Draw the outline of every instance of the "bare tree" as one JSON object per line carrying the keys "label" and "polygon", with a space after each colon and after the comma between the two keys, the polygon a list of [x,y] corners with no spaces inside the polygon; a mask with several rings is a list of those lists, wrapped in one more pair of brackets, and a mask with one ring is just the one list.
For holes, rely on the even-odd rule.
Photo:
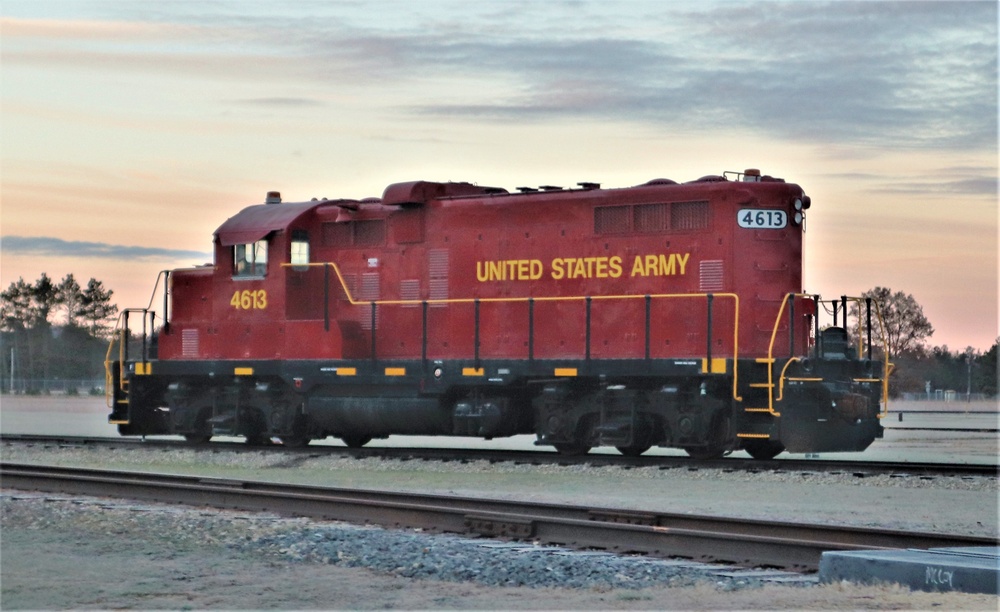
{"label": "bare tree", "polygon": [[[934,333],[933,327],[923,313],[922,307],[918,304],[912,295],[898,291],[893,293],[891,289],[878,286],[862,294],[862,298],[872,298],[873,302],[878,304],[886,336],[887,346],[890,356],[915,355],[925,351],[924,341]],[[867,325],[863,317],[858,317],[858,307],[854,304],[851,308],[853,318],[859,322],[856,331],[862,334],[867,334]],[[872,338],[877,339],[881,337],[881,328],[877,318],[873,317],[872,326]]]}

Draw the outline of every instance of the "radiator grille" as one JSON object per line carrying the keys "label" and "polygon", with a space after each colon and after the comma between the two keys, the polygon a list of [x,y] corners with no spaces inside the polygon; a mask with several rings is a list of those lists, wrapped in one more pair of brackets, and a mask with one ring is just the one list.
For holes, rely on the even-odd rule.
{"label": "radiator grille", "polygon": [[[401,300],[412,301],[420,300],[420,281],[417,279],[400,280],[400,287],[399,296]],[[405,307],[416,307],[416,304],[404,306]]]}
{"label": "radiator grille", "polygon": [[199,353],[199,329],[184,329],[181,331],[182,347],[182,357],[198,357]]}
{"label": "radiator grille", "polygon": [[630,231],[630,206],[611,206],[607,207],[599,207],[594,209],[595,234],[622,233]]}
{"label": "radiator grille", "polygon": [[[357,300],[365,302],[376,301],[380,299],[380,282],[379,273],[373,272],[371,273],[363,273],[361,276],[361,285],[359,290]],[[359,319],[362,329],[371,331],[372,327],[371,306],[367,305],[359,309]],[[376,305],[375,326],[378,330],[379,309]]]}
{"label": "radiator grille", "polygon": [[678,202],[671,205],[671,215],[670,228],[674,230],[694,230],[707,228],[709,219],[707,202]]}
{"label": "radiator grille", "polygon": [[700,262],[699,279],[699,287],[701,292],[716,292],[724,290],[724,265],[722,260],[708,260]]}
{"label": "radiator grille", "polygon": [[429,251],[429,300],[439,300],[448,299],[449,295],[449,285],[448,281],[449,269],[449,252],[445,249],[434,249]]}
{"label": "radiator grille", "polygon": [[634,213],[634,227],[636,232],[657,232],[666,230],[670,227],[669,220],[670,207],[664,203],[652,204],[635,206]]}

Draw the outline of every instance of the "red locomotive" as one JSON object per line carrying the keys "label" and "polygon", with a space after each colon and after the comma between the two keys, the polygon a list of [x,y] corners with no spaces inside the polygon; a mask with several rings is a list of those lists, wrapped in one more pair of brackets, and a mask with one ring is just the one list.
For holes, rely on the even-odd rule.
{"label": "red locomotive", "polygon": [[[508,190],[465,183],[412,182],[389,185],[381,198],[284,203],[276,192],[225,221],[214,234],[215,265],[163,272],[163,310],[127,309],[115,359],[108,359],[111,420],[123,435],[176,434],[201,443],[214,435],[242,435],[252,444],[276,438],[291,446],[334,435],[353,447],[394,434],[493,437],[535,433],[538,443],[574,455],[605,444],[635,456],[654,446],[682,448],[695,457],[716,457],[740,448],[761,459],[782,452],[860,451],[882,435],[880,421],[890,367],[884,350],[873,360],[872,338],[849,341],[846,297],[828,303],[801,291],[804,220],[811,201],[797,185],[750,170],[681,183],[660,178],[631,188],[605,189],[594,183]],[[878,307],[861,302],[870,329]]]}

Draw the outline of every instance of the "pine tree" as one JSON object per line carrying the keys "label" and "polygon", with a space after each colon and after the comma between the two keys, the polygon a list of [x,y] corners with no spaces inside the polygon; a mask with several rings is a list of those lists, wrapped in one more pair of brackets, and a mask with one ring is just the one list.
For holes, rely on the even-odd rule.
{"label": "pine tree", "polygon": [[114,291],[104,288],[102,281],[91,278],[81,296],[80,316],[87,322],[90,332],[93,336],[105,338],[110,335],[115,318],[118,312],[118,307],[110,301]]}
{"label": "pine tree", "polygon": [[58,303],[64,308],[66,324],[71,327],[77,327],[77,320],[81,317],[81,312],[83,293],[79,283],[75,280],[74,275],[70,273],[65,276],[58,286]]}

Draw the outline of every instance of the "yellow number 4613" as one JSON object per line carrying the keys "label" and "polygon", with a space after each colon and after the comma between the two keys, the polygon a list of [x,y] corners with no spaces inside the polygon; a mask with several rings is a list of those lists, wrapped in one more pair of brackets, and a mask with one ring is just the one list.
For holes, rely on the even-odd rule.
{"label": "yellow number 4613", "polygon": [[267,309],[267,293],[263,288],[258,290],[249,290],[235,291],[230,302],[231,306],[239,310]]}

